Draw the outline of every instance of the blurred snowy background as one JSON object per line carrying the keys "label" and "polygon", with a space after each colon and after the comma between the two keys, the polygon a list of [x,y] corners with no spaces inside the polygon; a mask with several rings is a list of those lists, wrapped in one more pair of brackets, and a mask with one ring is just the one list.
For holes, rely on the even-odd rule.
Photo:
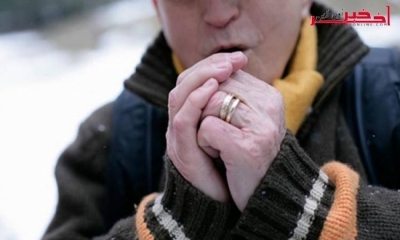
{"label": "blurred snowy background", "polygon": [[[26,240],[39,239],[53,215],[57,199],[57,191],[54,176],[54,167],[57,159],[63,149],[74,139],[79,123],[97,107],[115,98],[122,89],[122,82],[132,73],[144,50],[159,29],[150,0],[133,0],[105,1],[100,5],[86,10],[58,19],[50,24],[41,21],[29,27],[21,23],[13,29],[28,28],[28,30],[10,31],[5,23],[6,18],[10,25],[13,19],[4,17],[13,15],[2,15],[1,9],[4,0],[0,0],[0,45],[0,236],[0,240]],[[384,11],[387,4],[392,6],[392,27],[361,27],[357,28],[363,39],[372,46],[400,46],[400,22],[398,1],[394,0],[389,2],[369,0],[360,1],[342,0],[323,0],[338,10],[358,11],[363,8],[369,11]],[[54,13],[54,6],[46,12]]]}

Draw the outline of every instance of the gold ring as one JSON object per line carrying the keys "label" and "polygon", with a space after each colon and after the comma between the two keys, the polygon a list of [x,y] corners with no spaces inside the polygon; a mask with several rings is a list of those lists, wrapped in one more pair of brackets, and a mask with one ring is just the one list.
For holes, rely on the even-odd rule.
{"label": "gold ring", "polygon": [[227,116],[228,110],[228,108],[231,102],[234,97],[232,94],[228,94],[224,99],[220,112],[220,118],[223,120],[225,120]]}
{"label": "gold ring", "polygon": [[225,120],[228,123],[230,123],[232,117],[237,107],[240,102],[240,99],[236,98],[235,98],[234,102],[231,104],[229,108],[228,113]]}

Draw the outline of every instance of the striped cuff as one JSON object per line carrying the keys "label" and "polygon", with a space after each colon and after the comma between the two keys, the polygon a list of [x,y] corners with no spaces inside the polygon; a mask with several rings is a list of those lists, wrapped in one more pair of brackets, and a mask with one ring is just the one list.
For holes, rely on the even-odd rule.
{"label": "striped cuff", "polygon": [[325,222],[320,238],[321,240],[342,239],[355,239],[357,235],[357,197],[359,185],[359,175],[347,166],[341,163],[336,162],[332,162],[323,166],[323,171],[326,172],[329,177],[336,187],[333,204]]}
{"label": "striped cuff", "polygon": [[168,158],[166,160],[166,167],[168,171],[164,193],[157,195],[151,195],[143,199],[139,206],[136,217],[136,228],[140,239],[148,240],[159,239],[221,239],[225,236],[226,232],[234,226],[239,216],[239,212],[233,204],[224,204],[213,200],[189,184],[177,171]]}
{"label": "striped cuff", "polygon": [[145,218],[145,211],[148,203],[154,200],[157,196],[157,194],[152,194],[150,195],[145,197],[141,202],[137,210],[135,222],[136,227],[138,236],[140,240],[154,240],[154,237],[150,230]]}
{"label": "striped cuff", "polygon": [[250,200],[233,232],[233,236],[245,239],[318,239],[324,226],[325,220],[332,205],[335,188],[333,184],[329,181],[328,177],[307,155],[298,144],[296,139],[288,132],[281,147],[281,150],[265,177],[254,193]]}
{"label": "striped cuff", "polygon": [[168,239],[172,239],[189,240],[189,239],[184,232],[183,225],[179,224],[172,216],[169,210],[162,205],[161,200],[163,198],[163,194],[152,194],[143,199],[139,206],[137,213],[136,220],[136,227],[138,234],[140,240]]}
{"label": "striped cuff", "polygon": [[312,188],[306,198],[302,214],[301,212],[300,218],[297,222],[297,226],[294,230],[290,240],[302,239],[306,239],[306,238],[313,223],[316,214],[316,210],[317,210],[320,204],[321,200],[324,195],[327,186],[329,182],[328,176],[320,170],[319,175],[314,181]]}

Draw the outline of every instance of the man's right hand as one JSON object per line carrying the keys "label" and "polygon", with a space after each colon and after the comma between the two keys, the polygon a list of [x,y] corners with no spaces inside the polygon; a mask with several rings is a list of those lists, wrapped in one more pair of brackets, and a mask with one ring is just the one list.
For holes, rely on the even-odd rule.
{"label": "man's right hand", "polygon": [[[174,165],[185,179],[198,189],[215,200],[222,202],[226,202],[230,200],[230,195],[224,179],[218,172],[214,165],[213,160],[198,146],[197,139],[197,132],[203,109],[207,104],[212,95],[218,90],[219,84],[225,81],[235,72],[244,67],[247,63],[247,57],[241,52],[234,53],[223,53],[215,54],[199,62],[179,75],[177,82],[177,86],[170,92],[168,101],[169,117],[169,123],[166,135],[167,147],[167,153]],[[219,156],[219,153],[215,153],[215,157]]]}

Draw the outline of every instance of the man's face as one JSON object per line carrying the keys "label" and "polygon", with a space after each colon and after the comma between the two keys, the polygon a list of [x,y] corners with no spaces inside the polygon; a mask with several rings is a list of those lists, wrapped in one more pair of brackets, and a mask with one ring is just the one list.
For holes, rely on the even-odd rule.
{"label": "man's face", "polygon": [[244,70],[258,78],[270,83],[274,79],[281,77],[297,41],[301,25],[301,21],[308,13],[310,0],[153,0],[155,4],[164,33],[170,46],[187,69],[199,61],[215,53],[224,52],[243,51],[250,60]]}

